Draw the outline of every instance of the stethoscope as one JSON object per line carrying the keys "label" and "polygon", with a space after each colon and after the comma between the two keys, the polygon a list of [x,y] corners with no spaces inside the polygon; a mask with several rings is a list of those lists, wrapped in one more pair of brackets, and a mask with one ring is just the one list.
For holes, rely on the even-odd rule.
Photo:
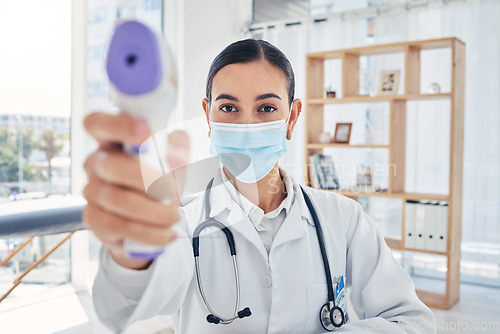
{"label": "stethoscope", "polygon": [[[231,324],[235,319],[247,317],[251,315],[251,310],[247,307],[239,311],[240,295],[240,288],[238,270],[237,265],[235,244],[233,235],[229,228],[209,215],[210,211],[209,197],[214,179],[212,178],[206,187],[205,196],[205,221],[198,225],[193,234],[193,252],[195,259],[195,266],[197,282],[202,299],[207,308],[210,313],[206,318],[209,323],[219,324]],[[235,280],[236,300],[233,316],[225,319],[213,311],[208,302],[203,289],[199,266],[199,235],[202,230],[210,226],[214,226],[219,228],[226,236],[233,263]],[[321,324],[326,331],[334,331],[343,325],[345,321],[345,316],[343,310],[335,304],[335,297],[329,263],[325,248],[323,235],[320,223],[315,210],[308,196],[301,186],[302,192],[308,208],[313,219],[320,248],[324,266],[327,283],[328,295],[328,302],[322,306],[319,316]]]}

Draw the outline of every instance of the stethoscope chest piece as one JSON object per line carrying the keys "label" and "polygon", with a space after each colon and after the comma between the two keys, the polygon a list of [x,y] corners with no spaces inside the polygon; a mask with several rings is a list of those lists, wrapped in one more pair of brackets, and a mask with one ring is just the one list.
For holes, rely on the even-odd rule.
{"label": "stethoscope chest piece", "polygon": [[326,303],[320,310],[320,321],[324,329],[328,331],[333,331],[341,327],[344,322],[344,313],[342,309],[338,306],[334,306],[331,309],[330,303]]}

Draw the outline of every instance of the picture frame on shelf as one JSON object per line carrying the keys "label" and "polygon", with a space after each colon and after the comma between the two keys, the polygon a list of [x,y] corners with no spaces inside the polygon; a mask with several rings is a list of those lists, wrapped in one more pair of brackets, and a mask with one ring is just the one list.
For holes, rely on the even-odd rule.
{"label": "picture frame on shelf", "polygon": [[400,74],[400,70],[384,70],[380,72],[379,76],[378,91],[378,95],[395,95],[398,91]]}
{"label": "picture frame on shelf", "polygon": [[351,131],[352,127],[352,123],[337,123],[336,125],[335,134],[333,139],[333,143],[341,143],[348,144],[350,140]]}

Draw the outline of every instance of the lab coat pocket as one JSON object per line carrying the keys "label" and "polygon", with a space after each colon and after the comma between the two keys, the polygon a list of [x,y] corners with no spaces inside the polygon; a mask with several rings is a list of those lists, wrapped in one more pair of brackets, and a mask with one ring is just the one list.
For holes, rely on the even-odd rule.
{"label": "lab coat pocket", "polygon": [[307,319],[304,328],[303,333],[319,333],[324,332],[324,330],[320,323],[320,318],[319,316],[321,308],[324,304],[328,302],[327,284],[308,284],[307,287]]}

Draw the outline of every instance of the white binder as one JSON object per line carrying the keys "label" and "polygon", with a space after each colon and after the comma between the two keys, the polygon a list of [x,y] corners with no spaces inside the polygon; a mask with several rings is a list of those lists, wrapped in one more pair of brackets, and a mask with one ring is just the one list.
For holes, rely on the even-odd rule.
{"label": "white binder", "polygon": [[426,233],[425,248],[426,250],[435,251],[437,250],[437,243],[438,225],[440,218],[439,203],[437,200],[426,205],[427,212],[426,213]]}
{"label": "white binder", "polygon": [[415,249],[416,245],[416,213],[418,202],[414,201],[407,201],[405,209],[405,235],[404,248]]}
{"label": "white binder", "polygon": [[448,217],[448,207],[446,202],[440,202],[437,207],[438,211],[438,216],[437,214],[438,220],[437,224],[436,247],[436,251],[442,252],[446,252],[447,248],[447,243],[448,235],[447,237]]}
{"label": "white binder", "polygon": [[426,222],[427,218],[426,215],[427,211],[428,201],[421,201],[417,204],[416,215],[416,224],[415,222],[416,228],[415,227],[416,236],[415,247],[416,249],[425,250],[426,248]]}

